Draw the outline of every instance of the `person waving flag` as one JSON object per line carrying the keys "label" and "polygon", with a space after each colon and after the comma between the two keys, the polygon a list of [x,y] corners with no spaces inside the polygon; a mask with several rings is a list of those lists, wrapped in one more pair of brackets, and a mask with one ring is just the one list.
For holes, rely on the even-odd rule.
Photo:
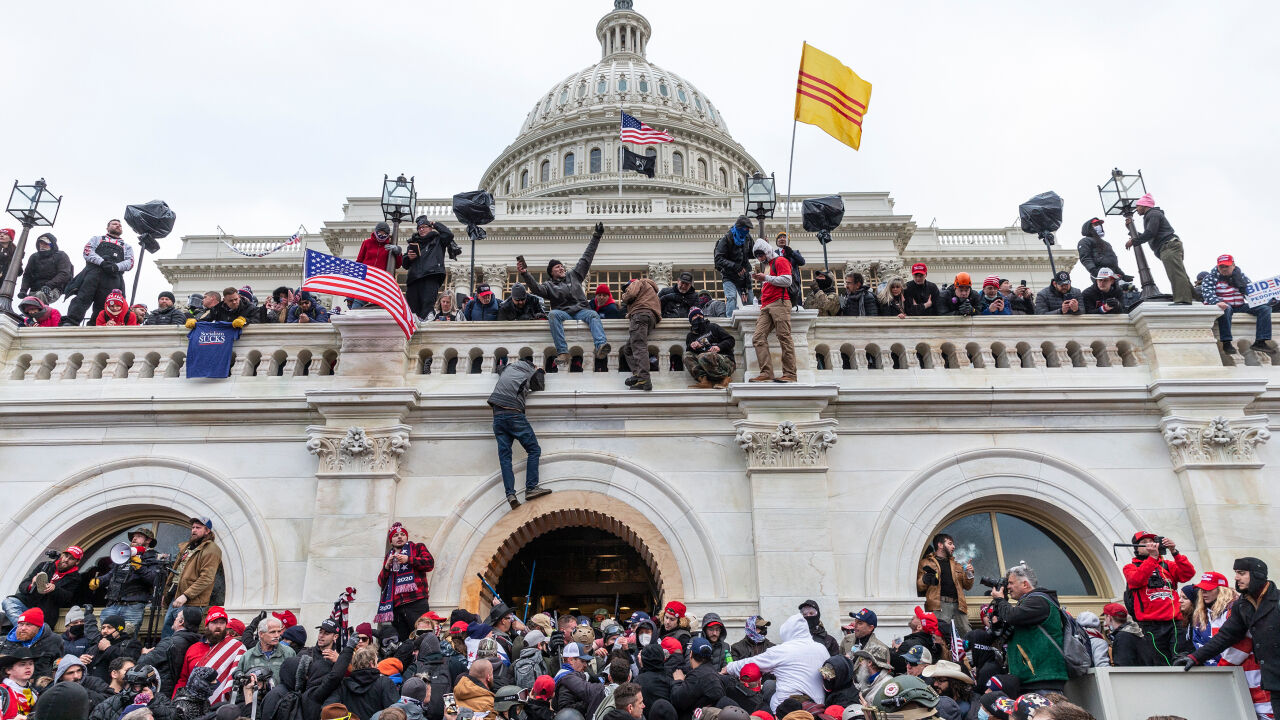
{"label": "person waving flag", "polygon": [[301,290],[354,298],[376,304],[386,309],[409,338],[417,325],[397,281],[386,270],[307,249],[305,257],[304,281]]}

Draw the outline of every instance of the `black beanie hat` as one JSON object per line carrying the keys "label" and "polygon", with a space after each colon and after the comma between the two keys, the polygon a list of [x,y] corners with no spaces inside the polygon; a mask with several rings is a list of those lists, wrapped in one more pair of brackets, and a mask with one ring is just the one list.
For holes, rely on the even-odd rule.
{"label": "black beanie hat", "polygon": [[549,276],[554,267],[558,265],[563,265],[563,263],[557,259],[553,259],[548,262],[547,272]]}
{"label": "black beanie hat", "polygon": [[160,298],[168,297],[171,301],[176,303],[176,298],[174,294],[170,291],[166,290],[167,291],[161,291],[158,296]]}
{"label": "black beanie hat", "polygon": [[1268,576],[1268,568],[1265,562],[1255,557],[1243,557],[1235,560],[1232,570],[1239,571],[1246,571],[1250,572],[1252,578],[1257,578],[1265,581]]}
{"label": "black beanie hat", "polygon": [[39,694],[35,710],[41,720],[83,720],[89,716],[90,702],[86,689],[79,682],[58,682]]}
{"label": "black beanie hat", "polygon": [[203,613],[200,609],[189,607],[183,607],[181,612],[183,619],[184,628],[189,631],[198,632],[204,617]]}

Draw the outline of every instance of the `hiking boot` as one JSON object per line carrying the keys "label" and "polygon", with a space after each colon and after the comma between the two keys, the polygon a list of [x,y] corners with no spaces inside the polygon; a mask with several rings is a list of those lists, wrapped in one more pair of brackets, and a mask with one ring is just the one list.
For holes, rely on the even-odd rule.
{"label": "hiking boot", "polygon": [[793,375],[782,375],[784,376],[774,381],[780,383],[797,383],[797,378]]}
{"label": "hiking boot", "polygon": [[508,493],[506,496],[506,500],[512,509],[516,509],[520,504],[520,503],[515,493]]}
{"label": "hiking boot", "polygon": [[772,382],[775,378],[771,375],[761,374],[751,379],[747,382],[757,383],[762,382]]}
{"label": "hiking boot", "polygon": [[551,494],[552,491],[539,485],[531,489],[526,490],[525,497],[526,502],[543,496]]}
{"label": "hiking boot", "polygon": [[561,368],[567,368],[571,361],[571,356],[566,352],[562,353],[559,353],[556,358],[556,365]]}
{"label": "hiking boot", "polygon": [[729,385],[732,381],[732,377],[726,377],[713,384],[713,389],[727,389]]}
{"label": "hiking boot", "polygon": [[607,358],[611,351],[611,345],[607,342],[595,348],[594,355],[595,359],[602,359]]}
{"label": "hiking boot", "polygon": [[651,381],[645,380],[638,382],[631,386],[630,390],[648,391],[652,391],[653,387]]}
{"label": "hiking boot", "polygon": [[1250,347],[1252,350],[1270,353],[1272,352],[1269,341],[1265,340],[1256,340]]}
{"label": "hiking boot", "polygon": [[714,387],[710,380],[704,377],[695,384],[687,386],[692,389],[711,389]]}
{"label": "hiking boot", "polygon": [[1238,354],[1237,349],[1232,341],[1221,341],[1222,352],[1228,355]]}
{"label": "hiking boot", "polygon": [[641,378],[635,375],[633,375],[626,379],[624,383],[626,387],[631,387],[637,383],[640,382]]}

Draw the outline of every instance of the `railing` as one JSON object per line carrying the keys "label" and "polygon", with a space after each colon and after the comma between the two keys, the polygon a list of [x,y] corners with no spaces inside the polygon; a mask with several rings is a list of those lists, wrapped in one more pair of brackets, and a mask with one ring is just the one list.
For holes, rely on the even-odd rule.
{"label": "railing", "polygon": [[1004,245],[1008,244],[1007,235],[1003,232],[995,232],[984,230],[937,230],[938,243],[945,246],[968,245],[989,246]]}
{"label": "railing", "polygon": [[586,210],[589,215],[646,215],[652,213],[654,209],[652,200],[645,198],[615,198],[611,199],[587,199],[586,204]]}
{"label": "railing", "polygon": [[733,205],[732,198],[695,198],[687,199],[669,198],[666,204],[668,214],[726,214],[732,211]]}

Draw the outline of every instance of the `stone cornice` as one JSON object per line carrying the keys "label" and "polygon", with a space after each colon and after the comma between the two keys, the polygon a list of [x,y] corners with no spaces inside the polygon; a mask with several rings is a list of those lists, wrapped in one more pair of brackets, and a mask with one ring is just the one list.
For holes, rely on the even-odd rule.
{"label": "stone cornice", "polygon": [[1254,469],[1263,467],[1257,456],[1256,446],[1267,443],[1271,436],[1267,424],[1268,416],[1248,416],[1231,419],[1221,416],[1208,419],[1168,416],[1161,421],[1162,435],[1169,446],[1171,459],[1175,470],[1192,469]]}

